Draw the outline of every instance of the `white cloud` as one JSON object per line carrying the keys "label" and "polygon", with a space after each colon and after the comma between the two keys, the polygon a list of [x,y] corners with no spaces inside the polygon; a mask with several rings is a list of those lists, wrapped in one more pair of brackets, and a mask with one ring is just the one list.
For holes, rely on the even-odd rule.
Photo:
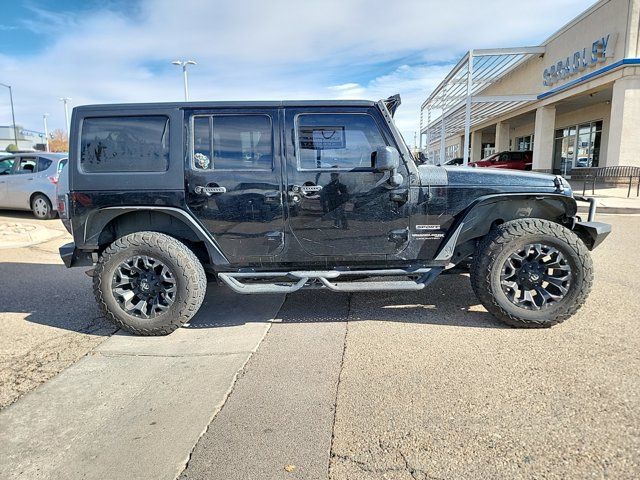
{"label": "white cloud", "polygon": [[[538,43],[589,4],[583,0],[543,0],[516,5],[510,0],[479,3],[472,0],[445,3],[437,0],[306,0],[241,0],[232,2],[200,0],[146,0],[122,13],[112,6],[80,14],[58,12],[34,8],[32,18],[22,23],[25,28],[46,29],[49,45],[36,55],[0,55],[0,81],[14,86],[17,121],[28,128],[39,130],[43,112],[51,112],[50,125],[60,128],[64,123],[63,111],[57,97],[72,96],[72,104],[181,100],[181,72],[168,63],[176,58],[194,58],[199,64],[190,70],[191,98],[198,100],[261,99],[363,98],[378,99],[400,92],[404,101],[396,119],[409,142],[417,125],[419,104],[468,48]],[[0,124],[11,122],[7,104],[0,104]]]}

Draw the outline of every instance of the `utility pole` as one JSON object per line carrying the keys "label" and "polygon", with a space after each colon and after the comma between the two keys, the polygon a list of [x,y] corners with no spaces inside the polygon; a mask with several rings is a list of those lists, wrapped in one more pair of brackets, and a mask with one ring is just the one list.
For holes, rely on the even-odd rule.
{"label": "utility pole", "polygon": [[64,106],[65,118],[65,125],[66,129],[67,137],[69,136],[69,127],[70,129],[69,123],[68,106],[68,102],[72,99],[68,97],[63,97],[58,99],[62,102],[63,102]]}
{"label": "utility pole", "polygon": [[188,80],[187,67],[190,65],[198,65],[194,60],[182,61],[184,60],[176,60],[170,63],[174,65],[182,67],[183,74],[184,94],[185,101],[189,100],[188,84]]}
{"label": "utility pole", "polygon": [[0,85],[5,87],[8,88],[10,97],[11,110],[12,114],[12,119],[14,135],[14,141],[17,149],[19,149],[18,141],[17,130],[15,119],[14,105],[13,100],[12,91],[12,87],[9,85],[2,83],[0,83]]}
{"label": "utility pole", "polygon": [[49,147],[49,135],[48,131],[47,118],[49,115],[48,113],[44,113],[43,116],[44,131],[46,147],[46,151],[49,152],[50,148]]}

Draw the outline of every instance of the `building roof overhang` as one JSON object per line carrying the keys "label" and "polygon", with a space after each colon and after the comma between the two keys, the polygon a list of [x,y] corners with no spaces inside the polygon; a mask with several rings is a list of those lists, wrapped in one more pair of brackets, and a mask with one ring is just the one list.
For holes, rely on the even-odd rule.
{"label": "building roof overhang", "polygon": [[545,54],[545,46],[531,46],[521,47],[471,50],[463,57],[422,104],[420,115],[420,132],[427,135],[427,144],[434,142],[437,138],[448,137],[459,134],[467,133],[474,127],[538,100],[537,94],[517,93],[506,95],[482,95],[489,87],[502,79],[533,56]]}

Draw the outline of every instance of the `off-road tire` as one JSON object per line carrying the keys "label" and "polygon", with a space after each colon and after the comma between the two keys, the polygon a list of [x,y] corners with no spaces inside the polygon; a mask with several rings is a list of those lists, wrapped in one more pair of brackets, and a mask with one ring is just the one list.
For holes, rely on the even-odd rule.
{"label": "off-road tire", "polygon": [[[593,283],[593,264],[588,250],[582,241],[570,230],[557,223],[541,219],[518,219],[499,225],[480,241],[476,249],[471,269],[471,285],[477,297],[487,310],[498,319],[511,326],[525,328],[544,328],[558,324],[569,318],[585,303]],[[561,251],[571,267],[571,279],[568,292],[561,300],[545,309],[539,310],[530,310],[517,306],[509,300],[503,291],[500,284],[501,269],[508,256],[519,247],[530,243],[543,243],[554,247]]]}
{"label": "off-road tire", "polygon": [[[104,315],[113,323],[131,333],[144,336],[167,335],[181,326],[193,317],[199,309],[206,293],[207,281],[202,264],[188,247],[173,237],[158,232],[144,231],[124,236],[116,240],[103,251],[95,268],[93,278],[94,293],[98,304]],[[145,319],[130,315],[121,308],[116,299],[111,287],[115,270],[121,262],[135,255],[144,255],[158,259],[170,268],[175,276],[177,289],[175,300],[167,312],[153,318]]]}
{"label": "off-road tire", "polygon": [[42,194],[35,194],[31,200],[30,208],[32,212],[35,217],[42,220],[46,220],[54,218],[55,214],[53,210],[51,202],[46,195]]}

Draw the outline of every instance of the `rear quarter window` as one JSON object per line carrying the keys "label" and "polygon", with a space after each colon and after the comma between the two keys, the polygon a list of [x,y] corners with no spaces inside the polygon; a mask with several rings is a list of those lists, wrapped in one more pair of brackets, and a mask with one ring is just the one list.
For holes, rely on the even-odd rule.
{"label": "rear quarter window", "polygon": [[47,170],[51,165],[52,164],[52,160],[46,158],[40,157],[38,159],[38,172],[43,172]]}
{"label": "rear quarter window", "polygon": [[82,124],[80,155],[80,163],[83,171],[89,173],[164,172],[168,170],[169,162],[169,118],[162,115],[146,115],[144,116],[120,116],[85,118]]}

